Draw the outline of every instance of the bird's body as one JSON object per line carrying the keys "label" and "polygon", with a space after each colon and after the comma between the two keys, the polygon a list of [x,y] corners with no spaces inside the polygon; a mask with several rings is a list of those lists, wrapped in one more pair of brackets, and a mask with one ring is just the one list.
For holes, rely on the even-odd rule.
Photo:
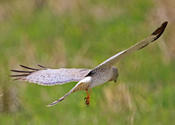
{"label": "bird's body", "polygon": [[[106,68],[100,68],[96,71],[94,73],[90,73],[86,75],[86,77],[85,77],[81,80],[79,85],[78,85],[74,91],[79,90],[86,90],[90,88],[91,88],[104,84],[105,82],[112,81],[113,75],[114,75],[114,71],[113,68],[115,67],[110,67]],[[118,70],[116,70],[117,72],[117,76],[118,74]],[[89,79],[86,79],[88,77]],[[85,78],[86,80],[84,80]]]}
{"label": "bird's body", "polygon": [[92,78],[89,88],[94,88],[92,87],[98,86],[102,84],[103,84],[111,79],[113,75],[113,71],[112,67],[102,67],[104,68],[100,68],[95,71],[93,71],[95,72],[91,74],[90,72],[89,76],[93,77]]}
{"label": "bird's body", "polygon": [[[44,69],[37,69],[28,67],[21,65],[20,66],[24,68],[29,70],[30,71],[11,70],[12,72],[23,73],[19,75],[11,75],[11,77],[18,77],[14,80],[27,81],[41,85],[50,86],[58,84],[62,84],[67,83],[73,81],[78,81],[78,82],[69,92],[59,99],[47,106],[51,106],[56,104],[66,98],[70,94],[79,90],[84,90],[87,92],[86,103],[88,105],[89,105],[90,99],[91,89],[96,86],[98,86],[105,83],[109,81],[116,81],[119,75],[118,70],[114,65],[122,58],[127,55],[132,53],[133,52],[141,49],[145,47],[152,42],[159,38],[164,31],[168,22],[165,22],[148,37],[125,50],[111,57],[93,69],[76,69],[74,68],[70,69],[66,68],[54,69],[50,69],[40,65],[39,66]],[[90,92],[87,91],[90,89]]]}

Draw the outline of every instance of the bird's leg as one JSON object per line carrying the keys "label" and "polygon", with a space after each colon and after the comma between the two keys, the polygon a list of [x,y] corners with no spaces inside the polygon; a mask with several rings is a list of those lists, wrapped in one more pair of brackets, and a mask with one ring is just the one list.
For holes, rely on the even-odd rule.
{"label": "bird's leg", "polygon": [[84,98],[86,105],[89,106],[90,100],[91,90],[92,90],[91,88],[89,93],[88,94],[88,89],[86,90],[87,94],[87,97]]}
{"label": "bird's leg", "polygon": [[85,102],[87,106],[89,105],[88,101],[89,97],[88,98],[89,93],[88,95],[88,89],[86,89],[87,97],[84,98]]}

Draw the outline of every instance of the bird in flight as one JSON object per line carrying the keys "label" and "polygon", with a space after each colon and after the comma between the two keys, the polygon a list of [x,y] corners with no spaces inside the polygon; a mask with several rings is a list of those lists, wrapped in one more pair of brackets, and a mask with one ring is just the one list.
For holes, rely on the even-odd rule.
{"label": "bird in flight", "polygon": [[41,68],[31,68],[26,66],[20,65],[23,68],[28,69],[24,71],[16,70],[10,70],[19,74],[12,75],[9,77],[14,77],[16,78],[13,80],[26,81],[33,83],[36,83],[40,85],[47,86],[61,85],[69,82],[76,81],[78,82],[69,92],[62,97],[52,103],[46,106],[52,106],[65,99],[70,94],[79,90],[85,90],[87,93],[87,97],[84,98],[85,100],[86,105],[89,106],[90,100],[91,91],[93,87],[100,85],[106,83],[104,82],[112,81],[116,82],[117,79],[119,74],[117,68],[113,66],[122,58],[128,55],[137,50],[139,50],[145,47],[149,44],[156,40],[161,36],[165,29],[168,23],[167,21],[166,21],[149,36],[143,40],[139,42],[125,50],[122,51],[111,57],[93,69],[87,69],[67,68],[53,69],[47,68],[41,65],[37,65]]}

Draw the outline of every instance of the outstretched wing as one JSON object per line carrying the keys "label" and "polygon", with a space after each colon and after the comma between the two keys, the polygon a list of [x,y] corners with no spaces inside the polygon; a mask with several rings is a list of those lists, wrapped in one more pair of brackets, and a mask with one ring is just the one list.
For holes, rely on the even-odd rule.
{"label": "outstretched wing", "polygon": [[42,67],[42,69],[38,69],[32,68],[26,66],[20,65],[22,67],[29,70],[25,71],[15,70],[10,70],[13,72],[20,73],[16,75],[12,75],[9,77],[17,77],[13,80],[28,81],[32,83],[36,83],[40,85],[48,86],[52,86],[57,84],[61,84],[59,85],[73,81],[79,81],[83,79],[91,70],[89,69],[81,69],[69,68],[71,69],[66,68],[54,69],[49,69],[43,66],[39,65],[38,66]]}
{"label": "outstretched wing", "polygon": [[160,27],[153,32],[150,36],[143,40],[139,42],[127,49],[111,57],[99,65],[94,69],[90,72],[90,73],[94,71],[99,68],[103,67],[104,66],[112,66],[116,64],[119,60],[120,59],[125,56],[137,50],[139,50],[145,47],[152,42],[156,40],[161,36],[165,29],[168,23],[169,22],[164,22]]}

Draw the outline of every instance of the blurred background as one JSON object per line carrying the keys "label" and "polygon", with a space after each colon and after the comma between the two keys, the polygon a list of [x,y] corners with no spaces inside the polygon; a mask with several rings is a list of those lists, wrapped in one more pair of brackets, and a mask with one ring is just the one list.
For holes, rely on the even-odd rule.
{"label": "blurred background", "polygon": [[[152,1],[148,0],[88,0],[85,1],[79,0],[0,0],[0,125],[57,125],[61,124],[66,125],[77,125],[81,124],[86,125],[92,124],[129,125],[171,125],[175,124],[175,85],[174,81],[175,71],[175,14],[175,0],[156,0]],[[14,81],[8,77],[11,74],[9,69],[20,69],[19,64],[35,67],[40,64],[50,68],[70,67],[83,68],[93,68],[111,56],[125,49],[146,37],[165,21],[169,22],[167,28],[161,38],[141,51],[136,52],[124,58],[115,66],[119,68],[120,74],[117,83],[110,82],[92,89],[92,93],[90,107],[86,107],[84,100],[86,93],[81,91],[72,94],[62,102],[48,109],[45,105],[49,104],[62,96],[70,90],[76,83],[74,82],[60,86],[54,86],[48,87],[22,82]]]}

